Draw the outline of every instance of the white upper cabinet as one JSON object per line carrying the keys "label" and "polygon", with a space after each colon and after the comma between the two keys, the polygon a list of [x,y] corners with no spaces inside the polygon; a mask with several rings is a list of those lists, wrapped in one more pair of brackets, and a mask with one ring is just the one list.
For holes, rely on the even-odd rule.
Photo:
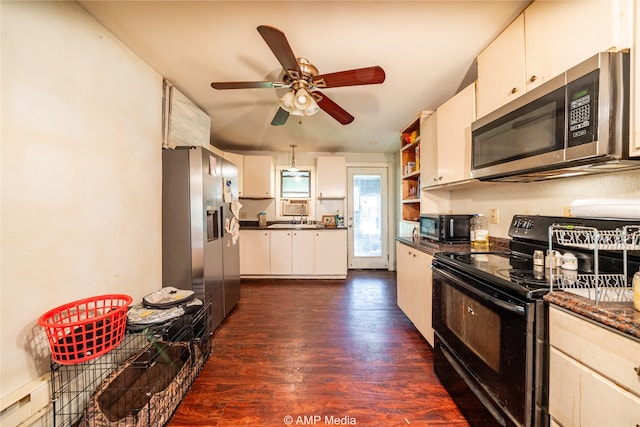
{"label": "white upper cabinet", "polygon": [[242,197],[247,198],[275,198],[275,178],[274,161],[272,156],[251,156],[243,156],[243,192]]}
{"label": "white upper cabinet", "polygon": [[421,175],[420,179],[423,186],[427,186],[437,185],[439,181],[438,171],[437,156],[438,151],[437,146],[437,112],[435,112],[424,119],[421,123],[421,151],[420,153]]}
{"label": "white upper cabinet", "polygon": [[472,83],[438,108],[436,112],[437,158],[437,185],[454,183],[471,179],[471,124],[476,119],[475,108],[475,83]]}
{"label": "white upper cabinet", "polygon": [[334,199],[344,199],[346,196],[347,179],[346,174],[346,161],[345,157],[333,156],[328,157],[318,157],[316,167],[317,179],[316,177],[317,187],[317,195],[319,199],[327,198]]}
{"label": "white upper cabinet", "polygon": [[477,100],[478,118],[513,100],[525,92],[525,55],[524,32],[524,15],[520,15],[517,19],[498,36],[478,57],[477,63],[478,69],[478,87]]}
{"label": "white upper cabinet", "polygon": [[483,116],[601,51],[616,50],[630,47],[631,26],[628,22],[630,18],[632,3],[627,0],[599,0],[586,2],[561,0],[555,1],[538,1],[534,2],[478,56],[478,118]]}
{"label": "white upper cabinet", "polygon": [[236,166],[238,171],[238,197],[243,197],[243,168],[244,162],[243,155],[234,153],[226,152],[222,153],[224,159],[228,160]]}
{"label": "white upper cabinet", "polygon": [[620,15],[623,11],[624,3],[631,3],[626,0],[603,0],[586,2],[570,0],[571,1],[535,1],[525,11],[526,80],[528,90],[540,85],[599,52],[630,47],[622,44],[627,39],[623,35],[624,28]]}

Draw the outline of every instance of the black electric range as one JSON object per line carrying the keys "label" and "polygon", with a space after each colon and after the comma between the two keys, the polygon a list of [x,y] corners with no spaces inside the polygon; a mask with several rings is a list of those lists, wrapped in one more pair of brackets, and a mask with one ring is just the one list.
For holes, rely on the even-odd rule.
{"label": "black electric range", "polygon": [[[557,244],[555,234],[550,233],[550,226],[557,225],[564,227],[592,227],[601,230],[616,230],[628,225],[640,225],[640,221],[516,215],[512,220],[509,231],[511,239],[508,252],[453,252],[435,253],[432,265],[434,348],[434,369],[439,378],[471,425],[545,427],[549,425],[548,406],[548,333],[547,309],[542,297],[551,290],[550,276],[556,275],[552,267],[548,269],[533,262],[534,251],[540,251],[544,260],[550,247],[549,239],[552,235],[552,250],[575,255],[579,274],[590,274],[596,269],[601,273],[620,273],[623,269],[623,255],[618,251],[600,250],[597,255],[591,250]],[[640,266],[640,253],[627,253],[628,282]]]}
{"label": "black electric range", "polygon": [[[436,253],[434,257],[440,263],[454,267],[459,270],[483,279],[500,289],[515,296],[531,300],[542,298],[550,289],[549,272],[548,267],[534,268],[533,257],[534,251],[539,250],[546,254],[549,248],[549,226],[554,225],[568,225],[592,227],[602,230],[616,230],[628,225],[640,226],[640,221],[634,220],[581,218],[515,215],[509,228],[510,244],[510,251],[474,252],[448,252]],[[594,256],[592,250],[571,247],[567,248],[554,242],[553,248],[562,252],[569,251],[577,257],[580,273],[594,273]],[[623,268],[622,254],[618,251],[600,251],[598,259],[600,273],[619,273]],[[629,253],[627,270],[629,284],[633,275],[640,267],[640,255],[637,251]]]}

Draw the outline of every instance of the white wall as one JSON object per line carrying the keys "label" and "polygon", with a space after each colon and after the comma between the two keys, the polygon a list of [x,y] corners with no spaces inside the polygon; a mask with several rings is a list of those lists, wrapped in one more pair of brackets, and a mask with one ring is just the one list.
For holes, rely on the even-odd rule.
{"label": "white wall", "polygon": [[36,320],[42,313],[61,304],[82,298],[108,293],[127,293],[137,300],[161,285],[161,112],[162,78],[101,26],[74,2],[0,2],[2,35],[1,116],[1,284],[0,300],[1,312],[0,389],[2,398],[49,369],[48,347]]}
{"label": "white wall", "polygon": [[497,183],[487,184],[477,188],[457,191],[452,191],[450,197],[451,211],[455,213],[482,213],[488,216],[490,208],[499,208],[499,225],[489,224],[489,232],[491,236],[507,238],[509,225],[514,214],[534,214],[554,216],[564,216],[566,207],[573,201],[577,199],[640,199],[640,171],[622,173],[598,175],[528,183]]}

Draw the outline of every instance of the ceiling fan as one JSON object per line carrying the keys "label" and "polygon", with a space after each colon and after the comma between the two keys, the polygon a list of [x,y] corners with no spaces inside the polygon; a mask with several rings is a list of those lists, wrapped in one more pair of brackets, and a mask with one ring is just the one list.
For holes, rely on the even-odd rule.
{"label": "ceiling fan", "polygon": [[219,90],[257,88],[290,89],[279,101],[280,106],[271,123],[274,127],[284,125],[290,115],[307,116],[313,115],[321,109],[344,125],[351,123],[354,117],[324,94],[317,89],[360,85],[379,84],[385,81],[385,71],[379,66],[375,66],[331,73],[325,74],[320,74],[317,68],[305,58],[295,56],[284,33],[278,29],[270,26],[262,25],[256,28],[283,67],[283,76],[281,82],[262,81],[246,82],[211,82],[212,87]]}

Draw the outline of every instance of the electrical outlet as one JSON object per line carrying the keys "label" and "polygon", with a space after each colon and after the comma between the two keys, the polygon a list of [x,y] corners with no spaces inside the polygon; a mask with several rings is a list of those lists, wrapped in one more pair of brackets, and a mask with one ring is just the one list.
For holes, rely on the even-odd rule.
{"label": "electrical outlet", "polygon": [[240,219],[247,219],[248,217],[248,216],[247,212],[240,212]]}
{"label": "electrical outlet", "polygon": [[492,224],[498,224],[499,220],[499,213],[498,209],[494,208],[492,209],[490,209],[489,217],[491,225]]}

